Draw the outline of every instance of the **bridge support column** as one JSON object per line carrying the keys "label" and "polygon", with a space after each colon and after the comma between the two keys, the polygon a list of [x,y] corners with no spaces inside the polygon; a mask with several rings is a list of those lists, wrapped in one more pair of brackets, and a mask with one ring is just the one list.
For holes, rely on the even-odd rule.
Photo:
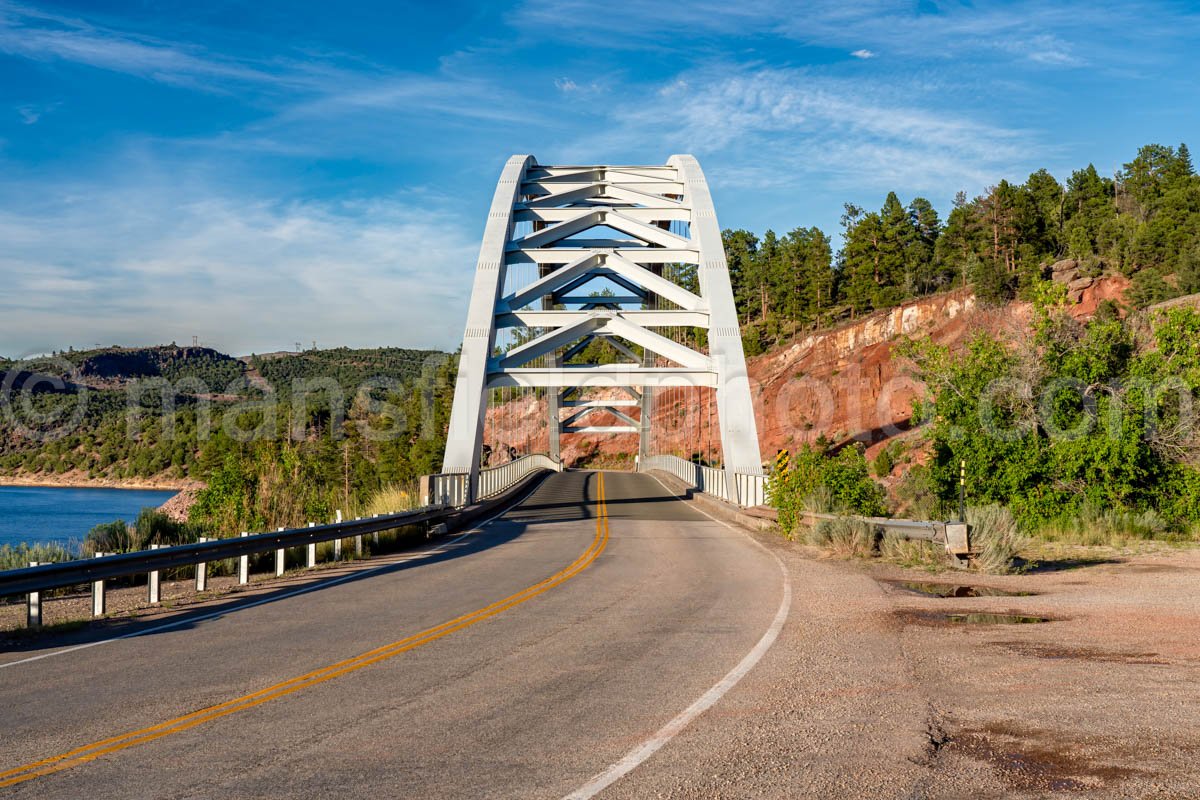
{"label": "bridge support column", "polygon": [[[561,461],[561,418],[560,414],[561,390],[557,387],[550,387],[546,389],[547,397],[549,448],[549,456],[556,461]],[[561,367],[561,359],[556,355],[553,360],[553,364],[556,369]]]}

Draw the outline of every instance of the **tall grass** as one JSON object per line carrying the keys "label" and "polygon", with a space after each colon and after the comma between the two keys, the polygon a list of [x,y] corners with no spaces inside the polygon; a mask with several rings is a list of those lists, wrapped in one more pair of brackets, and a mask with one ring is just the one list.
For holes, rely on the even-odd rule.
{"label": "tall grass", "polygon": [[819,520],[810,530],[808,536],[809,543],[826,549],[835,555],[847,558],[855,557],[864,558],[871,556],[875,549],[876,532],[874,526],[860,520],[845,518]]}
{"label": "tall grass", "polygon": [[357,510],[357,516],[368,516],[392,514],[417,508],[418,502],[417,491],[410,485],[390,484],[373,493]]}
{"label": "tall grass", "polygon": [[1189,533],[1173,530],[1169,522],[1154,510],[1136,512],[1085,505],[1076,516],[1053,520],[1037,527],[1033,532],[1037,538],[1056,543],[1090,546],[1104,546],[1121,547],[1137,541],[1155,540],[1174,541],[1195,538]]}
{"label": "tall grass", "polygon": [[40,563],[59,562],[71,560],[76,557],[71,550],[58,544],[48,543],[21,543],[14,545],[8,544],[0,545],[0,571],[28,567],[31,561],[36,561]]}
{"label": "tall grass", "polygon": [[947,557],[944,547],[934,542],[917,539],[909,539],[892,531],[886,531],[879,543],[879,555],[883,559],[905,567],[919,568],[936,571],[946,567]]}
{"label": "tall grass", "polygon": [[971,507],[967,509],[966,520],[970,528],[971,549],[976,552],[975,561],[981,570],[991,573],[1004,573],[1012,570],[1014,559],[1026,541],[1019,531],[1017,522],[1007,507],[994,504],[980,507]]}

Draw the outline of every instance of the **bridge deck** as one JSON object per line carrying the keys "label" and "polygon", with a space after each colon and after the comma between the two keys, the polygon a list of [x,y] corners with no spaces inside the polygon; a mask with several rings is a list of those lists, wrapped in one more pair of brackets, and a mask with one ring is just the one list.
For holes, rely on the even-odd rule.
{"label": "bridge deck", "polygon": [[[562,797],[620,758],[704,693],[753,649],[779,609],[782,578],[777,562],[748,538],[695,512],[649,476],[626,473],[570,472],[552,476],[506,515],[437,553],[388,567],[319,591],[238,610],[179,629],[64,653],[10,653],[0,657],[0,728],[4,742],[0,772],[165,722],[162,737],[97,747],[98,757],[22,785],[39,797],[275,796],[297,798],[383,790],[388,797]],[[416,635],[424,638],[330,680],[308,677],[325,667]],[[194,712],[232,701],[232,712],[189,727]],[[267,702],[243,699],[260,692]]]}

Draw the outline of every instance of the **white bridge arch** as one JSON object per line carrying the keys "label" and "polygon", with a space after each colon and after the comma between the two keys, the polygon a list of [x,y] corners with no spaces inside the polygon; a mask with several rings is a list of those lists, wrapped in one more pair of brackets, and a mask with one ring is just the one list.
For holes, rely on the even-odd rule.
{"label": "white bridge arch", "polygon": [[[745,360],[719,225],[705,176],[693,155],[674,155],[662,166],[545,166],[526,154],[510,157],[499,179],[487,221],[472,290],[442,471],[468,475],[469,497],[476,497],[489,392],[500,387],[535,387],[547,391],[550,456],[557,458],[560,433],[639,433],[639,457],[648,459],[654,391],[663,387],[710,387],[715,390],[723,466],[733,502],[738,502],[735,475],[761,475],[761,459]],[[567,364],[570,359],[598,338],[628,360],[609,364]],[[654,329],[699,328],[706,331],[706,352]],[[667,265],[694,265],[692,289],[663,275]],[[628,398],[585,399],[584,390],[619,387]],[[585,419],[600,410],[617,419],[618,425],[588,426]],[[516,344],[500,352],[498,331],[516,329]],[[533,266],[529,281],[513,287],[510,273]],[[585,285],[604,284],[604,293],[581,294]]]}

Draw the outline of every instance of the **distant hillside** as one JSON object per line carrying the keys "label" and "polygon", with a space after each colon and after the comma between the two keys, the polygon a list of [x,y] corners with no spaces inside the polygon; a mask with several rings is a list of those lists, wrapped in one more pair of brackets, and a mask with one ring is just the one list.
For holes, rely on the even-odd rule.
{"label": "distant hillside", "polygon": [[[423,394],[413,387],[418,376],[435,374],[449,356],[438,351],[386,348],[318,350],[237,358],[209,348],[165,345],[142,348],[113,347],[57,353],[47,358],[0,362],[0,383],[9,389],[0,399],[0,478],[107,483],[189,483],[204,479],[231,454],[248,457],[251,451],[236,445],[249,430],[253,441],[281,442],[293,436],[292,386],[296,380],[333,379],[342,390],[342,414],[349,420],[364,414],[353,405],[361,385],[375,380],[374,398],[403,402]],[[406,435],[386,457],[389,473],[408,480],[414,470],[430,471],[429,457],[409,465],[415,435]],[[306,438],[329,436],[330,410],[304,409]],[[329,479],[356,464],[332,453]],[[359,466],[359,481],[374,489],[381,479],[371,477],[373,467]],[[262,397],[273,394],[282,402],[271,414],[259,407]],[[340,475],[339,486],[355,482],[351,476]],[[13,398],[28,385],[32,396]],[[423,414],[413,409],[411,418],[419,423]],[[162,393],[164,378],[175,391]],[[377,445],[369,457],[378,459],[382,450]],[[175,410],[160,410],[169,401]]]}
{"label": "distant hillside", "polygon": [[[162,378],[176,385],[180,396],[206,395],[241,396],[254,389],[262,392],[277,391],[282,396],[290,395],[293,380],[333,378],[345,392],[351,392],[367,380],[381,378],[407,381],[420,374],[425,366],[435,366],[446,358],[447,354],[434,350],[418,350],[392,347],[351,349],[345,348],[274,353],[236,357],[205,347],[170,345],[139,348],[112,347],[55,353],[51,358],[33,359],[24,364],[0,358],[0,378],[14,368],[23,374],[38,374],[69,379],[70,383],[97,390],[124,390],[137,381]],[[51,386],[37,386],[36,391],[51,391]],[[63,362],[73,365],[69,372]]]}
{"label": "distant hillside", "polygon": [[439,351],[395,348],[352,349],[343,347],[326,350],[313,350],[296,353],[274,353],[248,356],[245,360],[256,373],[281,394],[289,394],[294,381],[318,378],[334,378],[345,392],[352,391],[367,381],[381,377],[406,382],[420,375],[425,368],[434,368],[448,358],[448,354]]}

